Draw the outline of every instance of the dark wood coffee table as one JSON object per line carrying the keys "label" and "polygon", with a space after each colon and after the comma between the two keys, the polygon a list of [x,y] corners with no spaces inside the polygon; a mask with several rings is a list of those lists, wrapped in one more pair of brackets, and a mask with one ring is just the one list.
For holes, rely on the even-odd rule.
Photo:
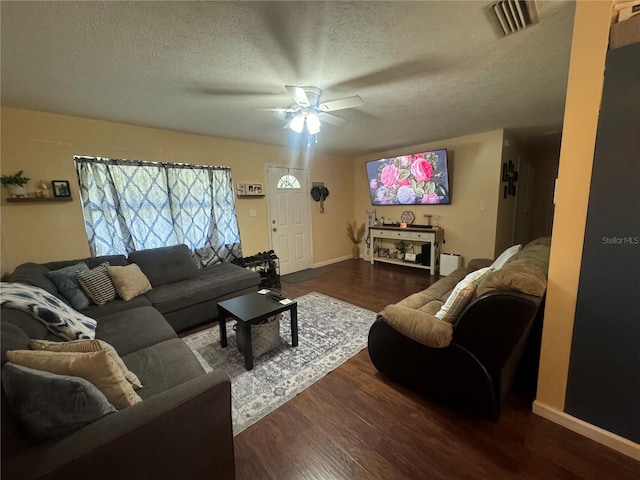
{"label": "dark wood coffee table", "polygon": [[220,335],[220,344],[223,348],[227,346],[226,319],[230,317],[243,324],[244,348],[245,368],[249,370],[253,369],[253,354],[250,327],[263,321],[272,316],[290,310],[292,347],[298,346],[297,303],[294,301],[285,305],[267,295],[256,293],[251,293],[223,301],[218,303],[218,316]]}

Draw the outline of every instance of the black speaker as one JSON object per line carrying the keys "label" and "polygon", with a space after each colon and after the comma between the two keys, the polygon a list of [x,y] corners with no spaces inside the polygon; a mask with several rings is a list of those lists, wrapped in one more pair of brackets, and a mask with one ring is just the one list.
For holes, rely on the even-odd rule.
{"label": "black speaker", "polygon": [[431,245],[430,243],[426,243],[421,245],[421,256],[422,254],[421,264],[424,266],[430,266],[431,252]]}

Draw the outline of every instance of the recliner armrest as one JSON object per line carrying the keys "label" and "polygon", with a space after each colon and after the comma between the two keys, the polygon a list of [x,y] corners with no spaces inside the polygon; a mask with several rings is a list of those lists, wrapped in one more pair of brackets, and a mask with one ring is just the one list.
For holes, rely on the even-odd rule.
{"label": "recliner armrest", "polygon": [[407,337],[423,345],[434,348],[443,348],[448,346],[452,338],[453,329],[451,324],[441,320],[432,315],[419,310],[396,304],[397,305],[388,305],[379,315],[384,318],[387,323]]}
{"label": "recliner armrest", "polygon": [[482,258],[475,258],[477,259],[473,259],[468,262],[468,267],[474,270],[474,271],[483,268],[490,266],[493,264],[494,260]]}
{"label": "recliner armrest", "polygon": [[231,409],[231,386],[229,377],[223,371],[214,371],[191,380],[126,409],[109,415],[59,440],[46,442],[2,461],[2,474],[8,478],[32,479],[37,478],[57,479],[90,478],[95,480],[121,478],[210,478],[214,474],[219,478],[235,478],[235,469]]}

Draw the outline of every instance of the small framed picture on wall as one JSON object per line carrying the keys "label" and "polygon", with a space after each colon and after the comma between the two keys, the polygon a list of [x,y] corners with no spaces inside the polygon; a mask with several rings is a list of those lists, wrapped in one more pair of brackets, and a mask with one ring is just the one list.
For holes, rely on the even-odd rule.
{"label": "small framed picture on wall", "polygon": [[53,180],[52,185],[53,197],[70,197],[71,195],[70,186],[68,181],[62,180]]}

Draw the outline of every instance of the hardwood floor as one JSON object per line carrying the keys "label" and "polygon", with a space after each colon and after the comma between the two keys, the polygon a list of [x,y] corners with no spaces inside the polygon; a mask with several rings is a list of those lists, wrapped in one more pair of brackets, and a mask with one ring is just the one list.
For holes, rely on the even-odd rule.
{"label": "hardwood floor", "polygon": [[[508,399],[499,422],[471,418],[422,397],[389,380],[374,368],[364,350],[290,401],[240,434],[235,439],[237,479],[283,480],[292,479],[379,479],[383,480],[454,479],[638,479],[640,463],[531,413],[531,399],[522,394],[514,394]],[[432,281],[425,271],[378,263],[374,268],[366,262],[349,260],[321,268],[322,276],[302,283],[283,283],[280,291],[292,298],[315,291],[376,311],[430,285]]]}

